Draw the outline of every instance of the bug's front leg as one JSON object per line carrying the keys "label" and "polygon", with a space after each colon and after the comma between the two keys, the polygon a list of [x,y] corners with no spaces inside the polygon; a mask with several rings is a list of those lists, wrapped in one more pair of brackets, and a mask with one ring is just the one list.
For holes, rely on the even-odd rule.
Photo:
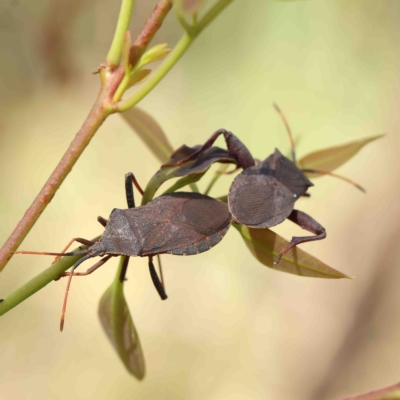
{"label": "bug's front leg", "polygon": [[134,194],[133,191],[133,184],[134,184],[138,191],[143,195],[144,192],[137,181],[133,173],[131,172],[130,172],[125,175],[125,184],[126,196],[128,208],[135,208]]}
{"label": "bug's front leg", "polygon": [[276,261],[274,263],[275,265],[278,264],[283,254],[299,244],[312,241],[325,239],[326,235],[326,231],[324,227],[323,227],[309,215],[301,211],[297,210],[293,210],[288,217],[288,219],[300,226],[300,227],[309,231],[310,232],[315,234],[315,236],[296,237],[292,237],[291,241],[279,254]]}
{"label": "bug's front leg", "polygon": [[254,166],[255,162],[251,154],[245,145],[232,133],[224,129],[219,129],[196,151],[190,155],[180,160],[173,163],[166,164],[163,166],[179,166],[189,161],[194,160],[202,152],[211,147],[220,135],[223,135],[226,143],[227,147],[228,154],[234,157],[237,161],[239,167],[245,169]]}
{"label": "bug's front leg", "polygon": [[154,285],[159,295],[162,300],[166,300],[167,299],[167,295],[166,295],[163,283],[160,280],[155,269],[153,262],[153,258],[154,257],[150,256],[148,258],[148,262],[150,274]]}
{"label": "bug's front leg", "polygon": [[85,272],[65,272],[61,274],[55,279],[56,281],[64,277],[70,276],[71,274],[74,276],[84,276],[89,275],[106,263],[110,258],[114,256],[115,255],[108,255],[100,260]]}

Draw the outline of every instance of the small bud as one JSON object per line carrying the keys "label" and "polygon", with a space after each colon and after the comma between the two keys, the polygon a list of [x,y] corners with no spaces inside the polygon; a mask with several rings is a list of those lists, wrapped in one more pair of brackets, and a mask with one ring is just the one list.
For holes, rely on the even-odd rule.
{"label": "small bud", "polygon": [[149,69],[141,69],[143,70],[139,70],[132,74],[132,75],[129,82],[128,88],[140,83],[145,79],[147,78],[147,77],[151,72],[151,70]]}
{"label": "small bud", "polygon": [[166,43],[162,43],[164,44],[159,44],[154,46],[145,53],[141,58],[139,62],[139,68],[140,68],[152,62],[154,62],[159,60],[163,58],[169,53],[171,49],[167,48],[168,44]]}

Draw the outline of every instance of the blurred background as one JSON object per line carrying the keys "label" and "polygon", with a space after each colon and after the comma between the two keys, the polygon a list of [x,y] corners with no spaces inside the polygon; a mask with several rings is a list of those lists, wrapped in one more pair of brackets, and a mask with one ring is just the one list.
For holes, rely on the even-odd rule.
{"label": "blurred background", "polygon": [[[66,281],[55,281],[0,319],[0,399],[227,399],[330,400],[400,382],[400,311],[398,283],[400,279],[400,177],[398,104],[400,96],[400,2],[391,0],[354,0],[281,2],[261,0],[236,0],[204,31],[184,57],[154,91],[139,104],[161,124],[174,147],[201,143],[221,126],[236,133],[257,158],[265,158],[277,147],[287,154],[290,145],[283,126],[271,104],[276,101],[284,111],[295,135],[299,157],[321,148],[387,132],[386,138],[371,144],[337,171],[366,187],[366,195],[340,181],[327,177],[316,179],[311,198],[300,199],[296,207],[309,213],[327,229],[328,235],[324,241],[307,244],[301,247],[331,266],[357,278],[353,280],[308,279],[274,271],[254,260],[234,228],[217,247],[196,257],[162,257],[169,301],[161,302],[149,279],[146,259],[131,259],[125,294],[143,346],[148,372],[144,382],[135,381],[125,370],[101,328],[97,315],[98,301],[114,277],[117,260],[111,261],[92,276],[73,280],[65,329],[60,335],[58,327]],[[120,1],[92,0],[3,0],[0,4],[0,218],[0,243],[5,241],[58,162],[89,111],[99,88],[99,76],[92,75],[107,54],[119,11]],[[144,186],[160,164],[119,115],[113,115],[103,125],[21,247],[27,250],[60,251],[71,237],[91,238],[103,232],[95,217],[107,216],[114,207],[125,208],[124,174],[131,170]],[[4,297],[50,265],[50,257],[15,256],[0,275],[0,297]],[[172,47],[183,33],[172,11],[152,44],[167,42]],[[135,37],[157,1],[138,0],[131,26]],[[287,221],[275,229],[288,239],[302,230]],[[222,178],[212,195],[226,194],[231,177]],[[200,185],[204,188],[212,176],[210,172]]]}

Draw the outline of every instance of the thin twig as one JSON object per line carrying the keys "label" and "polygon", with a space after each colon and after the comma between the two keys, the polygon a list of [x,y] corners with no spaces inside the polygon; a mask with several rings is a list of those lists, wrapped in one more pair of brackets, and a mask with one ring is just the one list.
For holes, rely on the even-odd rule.
{"label": "thin twig", "polygon": [[[48,284],[59,277],[64,272],[70,268],[77,261],[85,255],[77,255],[73,256],[63,257],[58,261],[23,285],[5,297],[1,303],[0,301],[0,317],[6,313],[40,290]],[[71,251],[79,251],[88,247],[83,245]],[[94,242],[99,240],[100,236],[91,240]]]}
{"label": "thin twig", "polygon": [[173,2],[172,0],[161,0],[155,7],[150,17],[146,22],[144,27],[131,48],[130,54],[130,58],[129,63],[132,65],[136,65],[137,62],[143,54],[153,37],[160,27],[171,8],[172,8]]}
{"label": "thin twig", "polygon": [[[133,107],[141,101],[165,76],[183,55],[203,29],[215,19],[233,0],[221,0],[213,6],[196,26],[196,30],[191,33],[186,32],[168,56],[163,62],[135,93],[134,93],[129,97],[119,102],[117,106],[119,112],[123,112],[128,110]],[[133,57],[131,53],[131,59]]]}
{"label": "thin twig", "polygon": [[116,68],[120,63],[122,51],[124,36],[127,31],[128,31],[131,18],[132,11],[134,3],[134,0],[122,0],[120,12],[116,29],[112,43],[106,59],[106,63],[110,68]]}
{"label": "thin twig", "polygon": [[398,394],[400,390],[400,383],[396,383],[396,384],[386,387],[382,389],[376,390],[366,393],[359,395],[358,395],[351,397],[347,397],[340,400],[376,400],[380,399],[383,400],[387,400],[399,398]]}
{"label": "thin twig", "polygon": [[[112,101],[113,96],[121,83],[125,72],[123,64],[115,69],[115,65],[111,70],[101,71],[102,85],[98,97],[87,118],[52,174],[5,243],[0,251],[0,271],[2,271],[49,203],[75,164],[94,135],[107,117],[117,111]],[[144,29],[135,42],[143,51],[162,23],[172,4],[172,0],[160,0],[147,22]],[[122,26],[129,26],[130,16],[125,15],[131,12],[132,0],[123,0],[118,24]],[[121,39],[118,28],[116,34],[121,49],[117,51],[115,39],[112,44],[113,50],[108,53],[113,55],[114,63],[117,56],[121,54],[123,43],[123,34]]]}
{"label": "thin twig", "polygon": [[96,132],[110,113],[104,105],[103,93],[101,91],[99,97],[84,123],[57,166],[15,229],[5,243],[0,251],[0,271],[3,269],[38,219],[57,191]]}

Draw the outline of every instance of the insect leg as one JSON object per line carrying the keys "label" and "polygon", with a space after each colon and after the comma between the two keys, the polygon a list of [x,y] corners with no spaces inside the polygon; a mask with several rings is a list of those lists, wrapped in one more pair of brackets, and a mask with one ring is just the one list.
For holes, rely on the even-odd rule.
{"label": "insect leg", "polygon": [[83,262],[92,257],[93,257],[93,255],[87,254],[79,260],[72,266],[71,271],[67,285],[65,294],[60,323],[60,329],[61,333],[63,331],[65,316],[68,297],[70,287],[72,279],[73,278],[75,269]]}
{"label": "insect leg", "polygon": [[148,265],[149,265],[149,269],[152,280],[155,287],[162,300],[166,300],[167,296],[165,292],[164,287],[159,278],[156,271],[152,260],[154,258],[151,256],[148,257],[149,262]]}
{"label": "insect leg", "polygon": [[[74,277],[75,276],[84,276],[89,275],[96,270],[106,263],[113,255],[108,255],[100,260],[85,272],[77,272],[79,273],[73,272]],[[61,274],[54,280],[59,280],[60,278],[70,276],[72,272],[65,272]]]}
{"label": "insect leg", "polygon": [[[72,243],[76,241],[76,242],[89,246],[91,246],[95,244],[95,242],[86,239],[80,238],[72,238],[65,247],[62,251],[61,253],[65,253]],[[62,256],[63,255],[59,255],[57,256],[56,256],[52,263],[53,264],[59,260]]]}
{"label": "insect leg", "polygon": [[160,280],[162,285],[165,291],[165,286],[163,276],[163,274],[161,260],[161,256],[158,254],[157,253],[157,258],[159,270]]}
{"label": "insect leg", "polygon": [[326,230],[316,221],[312,217],[305,213],[301,211],[297,210],[293,210],[287,218],[301,227],[315,234],[315,236],[296,237],[292,237],[291,241],[279,254],[274,264],[278,264],[283,254],[299,244],[311,241],[320,240],[324,239],[326,236]]}
{"label": "insect leg", "polygon": [[119,279],[122,284],[126,279],[126,274],[130,258],[131,257],[125,256],[124,257],[123,264],[121,269]]}
{"label": "insect leg", "polygon": [[100,216],[99,217],[98,215],[97,220],[103,227],[107,227],[106,226],[108,222],[108,220]]}
{"label": "insect leg", "polygon": [[125,182],[126,196],[128,207],[129,208],[135,208],[134,196],[133,189],[133,184],[134,184],[138,191],[143,195],[144,192],[138,183],[135,177],[132,172],[130,172],[125,175]]}
{"label": "insect leg", "polygon": [[243,143],[232,133],[224,129],[219,129],[196,151],[190,155],[185,158],[169,164],[164,164],[167,166],[178,166],[196,158],[198,154],[211,147],[219,136],[223,134],[227,146],[228,154],[232,156],[237,160],[239,167],[245,169],[255,165],[254,160],[249,151]]}

